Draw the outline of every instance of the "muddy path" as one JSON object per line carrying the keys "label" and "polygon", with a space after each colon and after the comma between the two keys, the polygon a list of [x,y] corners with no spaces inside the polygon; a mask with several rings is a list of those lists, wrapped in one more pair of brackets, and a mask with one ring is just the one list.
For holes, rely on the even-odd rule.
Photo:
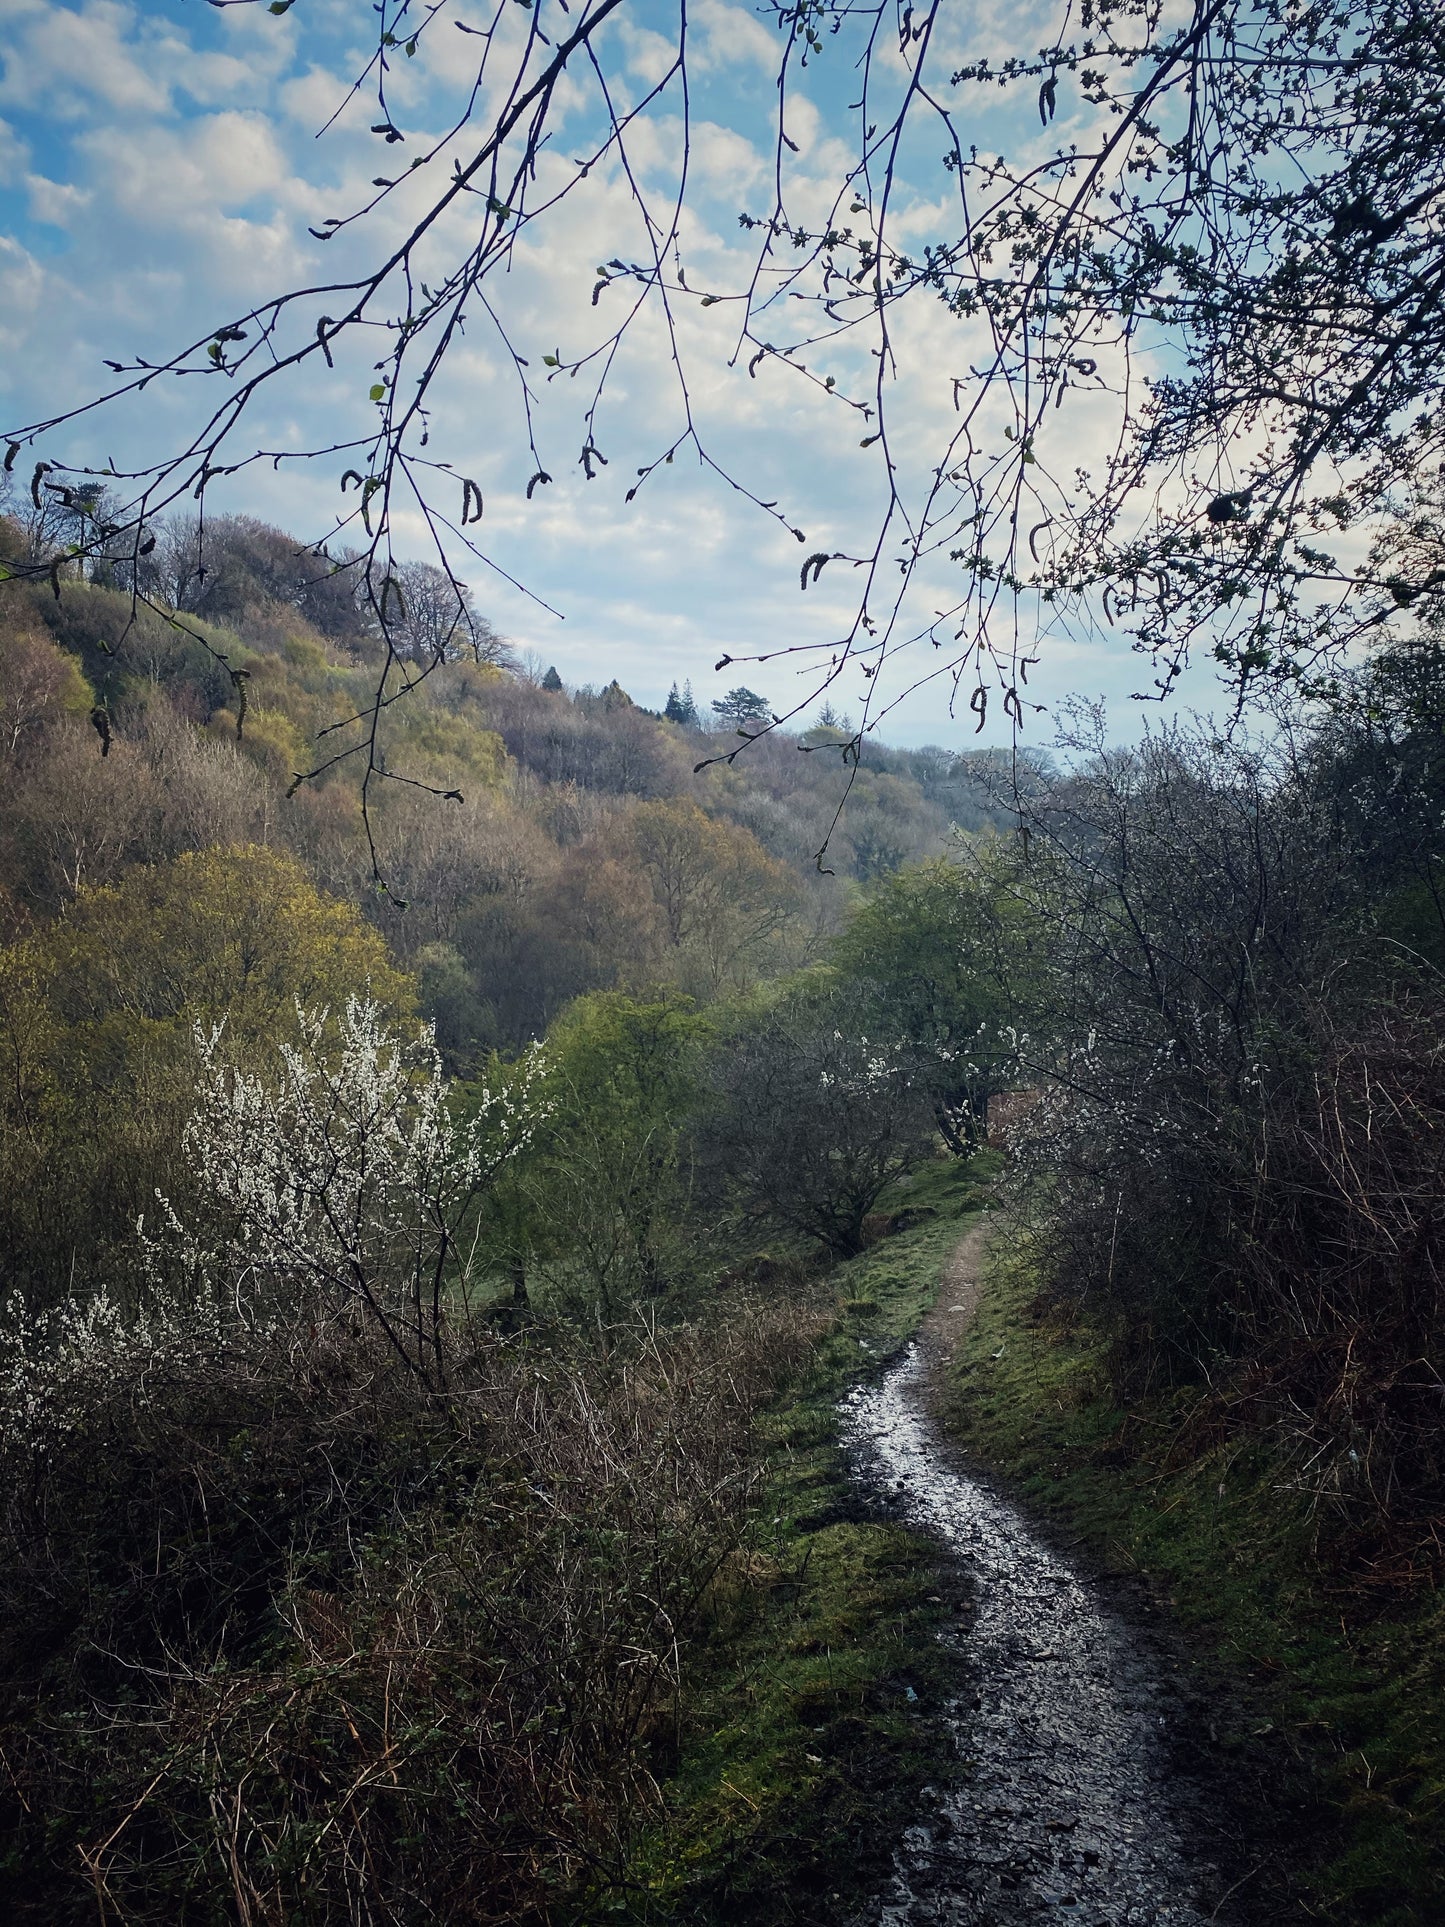
{"label": "muddy path", "polygon": [[960,1784],[924,1811],[897,1850],[893,1882],[861,1918],[873,1927],[994,1927],[1066,1919],[1096,1927],[1198,1927],[1235,1918],[1228,1893],[1238,1876],[1226,1818],[1208,1786],[1179,1769],[1176,1741],[1181,1723],[1197,1719],[1165,1650],[1111,1605],[1106,1589],[1037,1531],[1012,1503],[953,1459],[930,1409],[930,1382],[975,1305],[987,1228],[979,1223],[966,1235],[945,1269],[937,1305],[914,1343],[879,1381],[854,1389],[842,1407],[844,1436],[854,1477],[877,1507],[939,1539],[968,1575],[973,1607],[944,1637],[959,1650],[966,1686],[947,1714],[964,1761]]}

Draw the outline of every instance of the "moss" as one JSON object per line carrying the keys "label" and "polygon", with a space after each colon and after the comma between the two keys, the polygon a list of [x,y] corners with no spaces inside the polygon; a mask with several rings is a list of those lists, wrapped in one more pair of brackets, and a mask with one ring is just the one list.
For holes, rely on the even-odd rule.
{"label": "moss", "polygon": [[1312,1793],[1316,1818],[1302,1879],[1308,1913],[1342,1927],[1422,1927],[1445,1917],[1445,1595],[1425,1588],[1385,1593],[1331,1564],[1320,1548],[1306,1498],[1290,1486],[1268,1438],[1247,1430],[1196,1434],[1185,1398],[1160,1398],[1121,1409],[1108,1388],[1102,1335],[1083,1317],[1068,1318],[1041,1302],[1024,1266],[996,1263],[985,1283],[978,1313],[956,1356],[948,1413],[951,1430],[977,1459],[1002,1475],[1029,1504],[1079,1535],[1103,1562],[1138,1571],[1240,1690],[1224,1744],[1245,1751],[1273,1726],[1281,1763],[1299,1762]]}
{"label": "moss", "polygon": [[961,1580],[943,1571],[931,1541],[859,1513],[839,1450],[836,1405],[849,1380],[885,1359],[915,1329],[977,1195],[975,1180],[953,1163],[925,1173],[922,1185],[937,1216],[881,1243],[828,1276],[841,1308],[837,1324],[820,1345],[809,1381],[763,1420],[770,1461],[764,1533],[739,1572],[723,1576],[711,1642],[686,1694],[674,1768],[664,1784],[665,1819],[637,1846],[622,1886],[590,1895],[575,1918],[774,1927],[774,1923],[833,1920],[852,1912],[860,1892],[886,1875],[896,1837],[916,1814],[920,1789],[951,1771],[951,1747],[940,1714],[958,1665],[934,1637],[945,1616],[958,1617]]}

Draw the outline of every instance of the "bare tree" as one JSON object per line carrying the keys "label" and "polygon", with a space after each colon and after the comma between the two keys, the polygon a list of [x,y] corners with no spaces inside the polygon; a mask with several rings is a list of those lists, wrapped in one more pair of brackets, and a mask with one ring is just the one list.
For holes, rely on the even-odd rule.
{"label": "bare tree", "polygon": [[498,668],[513,666],[514,658],[509,645],[473,607],[470,589],[447,570],[425,561],[398,564],[396,574],[401,596],[402,613],[396,636],[397,651],[421,663],[448,661],[463,657]]}

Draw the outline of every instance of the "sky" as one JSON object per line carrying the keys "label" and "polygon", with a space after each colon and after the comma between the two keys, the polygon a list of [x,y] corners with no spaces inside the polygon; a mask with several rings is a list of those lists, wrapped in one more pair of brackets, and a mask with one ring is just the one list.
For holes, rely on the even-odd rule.
{"label": "sky", "polygon": [[[458,566],[494,627],[576,684],[619,680],[640,703],[659,707],[672,684],[690,680],[701,705],[742,680],[783,712],[808,699],[856,608],[860,570],[835,562],[804,592],[798,571],[809,554],[866,555],[888,498],[886,461],[857,405],[870,400],[878,370],[862,337],[747,366],[737,326],[754,245],[738,216],[770,210],[775,157],[786,165],[789,216],[805,225],[821,218],[856,149],[861,41],[846,31],[791,67],[783,112],[789,149],[775,147],[780,33],[741,0],[701,0],[687,8],[690,145],[680,253],[692,298],[674,300],[671,333],[655,297],[623,337],[589,426],[597,362],[566,372],[610,333],[631,289],[624,276],[596,291],[601,263],[643,259],[648,244],[638,205],[670,206],[683,150],[680,85],[671,84],[629,128],[626,170],[614,155],[582,177],[601,124],[596,73],[565,81],[534,193],[561,197],[526,230],[448,354],[427,432],[438,502],[456,520],[461,476],[475,477],[486,504],[476,546]],[[190,0],[0,0],[0,426],[56,416],[103,391],[106,358],[159,360],[280,291],[349,273],[410,227],[431,177],[471,151],[499,96],[487,80],[467,131],[447,142],[475,84],[482,26],[493,31],[493,64],[517,53],[535,23],[556,40],[575,18],[553,0],[488,8],[454,0],[397,22],[399,42],[425,22],[413,55],[394,49],[385,112],[404,140],[377,135],[377,96],[351,88],[376,47],[377,10],[359,0],[299,0],[282,11]],[[886,393],[890,452],[905,504],[924,488],[980,344],[935,302],[917,301],[900,317]],[[1138,731],[1150,672],[1113,630],[1048,622],[1025,599],[1005,641],[1032,657],[1022,740],[1046,746],[1064,698],[1105,699],[1117,735]],[[965,748],[1010,740],[997,702],[979,719],[946,678],[908,689],[944,659],[923,640],[893,653],[875,679],[850,667],[827,695],[837,709],[875,717],[885,741]],[[369,433],[378,335],[262,394],[245,445],[288,454]],[[204,376],[171,382],[47,436],[35,453],[66,462],[130,466],[173,442],[219,394]],[[244,510],[310,539],[328,530],[350,456],[252,466],[213,491],[212,509]],[[677,35],[678,0],[625,0],[598,45],[613,105],[636,106],[666,74]],[[1050,7],[958,0],[944,12],[935,69],[1033,49],[1047,36]],[[927,117],[899,160],[893,231],[915,247],[948,233],[953,179],[940,162],[949,140]],[[1032,91],[970,99],[962,140],[1026,156],[1042,139]],[[905,643],[962,593],[946,553],[917,572],[894,636]],[[1072,462],[1107,441],[1109,406],[1081,395],[1058,430]],[[307,231],[365,204],[431,142],[439,158],[328,244]],[[439,276],[475,231],[475,204],[433,234],[417,258]],[[869,75],[870,102],[886,103],[907,76],[888,33]],[[395,511],[397,551],[423,557],[429,537],[420,511]],[[783,292],[759,324],[793,340],[800,315]],[[690,412],[714,469],[688,445],[662,464]],[[532,489],[525,401],[548,484]],[[1207,709],[1215,685],[1195,671],[1183,699]],[[578,454],[588,434],[606,457],[589,480]],[[1061,95],[1054,141],[1085,111]],[[890,544],[872,608],[888,602]]]}

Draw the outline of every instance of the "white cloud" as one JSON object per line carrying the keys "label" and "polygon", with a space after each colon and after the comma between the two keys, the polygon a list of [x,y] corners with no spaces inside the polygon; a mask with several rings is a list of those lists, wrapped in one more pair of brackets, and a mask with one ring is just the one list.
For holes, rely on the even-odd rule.
{"label": "white cloud", "polygon": [[19,179],[26,171],[30,157],[30,147],[5,120],[0,119],[0,185],[8,185]]}
{"label": "white cloud", "polygon": [[116,0],[92,0],[79,10],[53,5],[26,6],[13,10],[12,19],[18,19],[0,83],[0,101],[33,103],[44,96],[49,111],[65,118],[78,118],[98,104],[123,115],[160,113],[169,108],[169,79],[146,64],[134,42],[136,13]]}
{"label": "white cloud", "polygon": [[[533,464],[522,434],[517,377],[478,303],[435,393],[431,453],[481,480],[488,504],[480,535],[499,563],[567,613],[562,626],[480,565],[468,565],[481,602],[504,629],[582,682],[617,674],[642,700],[660,700],[671,680],[691,677],[705,702],[716,656],[832,642],[848,627],[859,573],[837,564],[803,597],[797,569],[812,548],[866,553],[887,488],[881,448],[860,451],[861,418],[777,359],[732,366],[740,308],[676,296],[673,315],[694,421],[707,449],[751,490],[805,530],[807,548],[684,449],[627,503],[626,492],[686,427],[672,340],[655,297],[618,354],[593,430],[610,463],[590,485],[576,462],[597,370],[548,380],[542,353],[582,354],[605,338],[638,292],[634,282],[591,296],[599,260],[650,260],[650,240],[615,158],[576,183],[593,111],[586,76],[566,84],[557,136],[538,164],[536,193],[577,190],[517,246],[510,272],[488,287],[518,351],[527,358],[541,461],[558,479],[525,499]],[[409,140],[386,149],[366,132],[376,103],[360,95],[324,143],[310,139],[335,110],[369,51],[360,41],[342,58],[359,16],[347,0],[271,20],[260,7],[228,9],[207,48],[176,0],[159,0],[154,14],[112,1],[3,0],[11,43],[3,92],[16,126],[0,122],[0,179],[25,180],[36,216],[62,226],[71,251],[38,264],[16,241],[2,242],[5,415],[23,419],[88,395],[102,354],[161,353],[271,291],[353,269],[406,231],[428,189],[417,179],[388,197],[363,236],[316,247],[303,225],[369,198],[368,178],[421,151],[428,129],[443,130],[476,76],[479,43],[440,17],[413,62],[399,61],[391,95]],[[693,9],[692,200],[681,225],[689,288],[722,293],[745,285],[758,239],[737,229],[738,207],[771,199],[771,83],[784,43],[744,6],[703,0]],[[952,422],[951,377],[966,374],[979,340],[926,298],[895,322],[906,378],[888,387],[890,429],[905,494],[915,508]],[[852,69],[841,59],[813,65],[789,100],[788,210],[795,220],[820,222],[853,155],[845,141]],[[267,404],[246,445],[299,449],[369,427],[369,363],[386,345],[363,341]],[[316,534],[336,508],[340,462],[304,469],[254,469],[236,480],[230,503]],[[1040,688],[1092,679],[1127,688],[1136,674],[1119,642],[1050,641]],[[629,156],[644,183],[666,187],[682,154],[675,96],[629,134]],[[672,43],[635,19],[611,40],[608,71],[635,93],[665,72]],[[126,421],[137,449],[156,447],[215,384],[159,384]],[[936,175],[900,182],[895,233],[921,242],[950,222],[945,186]],[[864,334],[802,351],[810,370],[867,397],[877,374]],[[476,231],[476,203],[465,202],[424,247],[417,272],[434,277]],[[1071,455],[1101,437],[1107,403],[1078,397],[1054,419]],[[961,592],[956,568],[939,559],[919,579],[920,620]],[[904,738],[951,733],[936,692],[889,725]],[[742,672],[781,704],[798,687],[793,659]],[[780,344],[817,318],[782,301],[759,322]],[[997,4],[970,29],[986,39],[1018,15]],[[509,7],[498,39],[519,47],[528,16]],[[1002,403],[981,420],[980,433],[1002,434]],[[839,694],[856,708],[865,689],[855,674]],[[418,516],[402,532],[419,552],[426,542]],[[774,261],[794,267],[792,248],[780,242]]]}
{"label": "white cloud", "polygon": [[19,352],[27,345],[30,331],[42,308],[44,288],[44,273],[32,255],[9,237],[0,234],[0,284],[5,288],[5,300],[0,305],[0,350],[0,393],[14,393],[18,386],[17,375],[30,372],[19,367]]}
{"label": "white cloud", "polygon": [[272,104],[308,138],[334,122],[336,130],[355,133],[365,130],[375,119],[375,101],[356,91],[337,73],[312,63],[305,72],[287,80],[277,88]]}
{"label": "white cloud", "polygon": [[628,69],[650,87],[662,82],[677,61],[677,45],[675,40],[664,36],[651,29],[640,27],[625,19],[621,25],[621,34],[628,51]]}
{"label": "white cloud", "polygon": [[755,13],[725,0],[702,0],[690,12],[690,18],[700,30],[698,50],[695,63],[701,72],[713,72],[733,66],[749,66],[775,72],[780,63],[784,46],[784,35],[775,28],[770,30]]}
{"label": "white cloud", "polygon": [[31,173],[24,176],[32,219],[64,229],[91,203],[91,192],[69,184],[54,182],[41,175]]}

